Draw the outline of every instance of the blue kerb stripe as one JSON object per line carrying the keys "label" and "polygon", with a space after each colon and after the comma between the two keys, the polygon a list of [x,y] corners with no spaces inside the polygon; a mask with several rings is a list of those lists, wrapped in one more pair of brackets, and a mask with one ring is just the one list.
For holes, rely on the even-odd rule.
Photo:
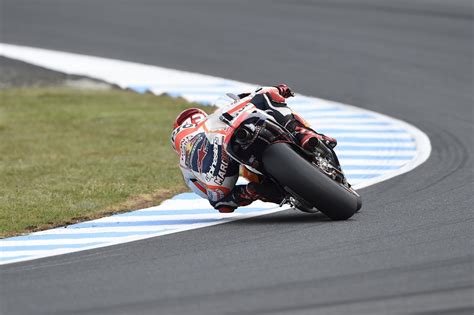
{"label": "blue kerb stripe", "polygon": [[[84,228],[84,223],[75,224],[64,229],[71,230],[76,230],[77,234],[70,233],[56,234],[34,234],[15,237],[5,239],[1,241],[13,241],[36,240],[45,240],[68,239],[75,239],[94,238],[135,236],[153,234],[175,229],[173,228],[165,228],[165,229],[157,227],[156,230],[148,231],[113,232],[82,233],[80,228]],[[136,211],[120,215],[123,216],[141,216],[148,215],[163,214],[169,211]],[[244,208],[236,210],[239,212],[252,212],[260,210],[267,210],[264,208]],[[182,210],[177,210],[168,212],[174,212],[171,214],[182,214]],[[216,209],[212,209],[208,212],[216,213]],[[183,222],[184,220],[181,221],[177,220],[177,222]],[[113,223],[111,224],[117,225],[117,223]],[[226,220],[226,217],[221,218]]]}
{"label": "blue kerb stripe", "polygon": [[28,257],[30,257],[33,255],[23,255],[19,256],[5,257],[0,257],[0,262],[15,260]]}
{"label": "blue kerb stripe", "polygon": [[[192,209],[181,209],[177,206],[175,210],[161,210],[143,211],[139,210],[112,216],[115,217],[143,216],[160,215],[171,215],[194,214],[218,214],[217,210],[212,208]],[[236,213],[247,213],[261,211],[269,209],[270,208],[250,207],[237,208]]]}
{"label": "blue kerb stripe", "polygon": [[405,139],[389,138],[375,138],[355,137],[338,137],[337,140],[341,143],[345,142],[348,143],[360,142],[363,143],[393,143],[391,144],[400,143],[414,142],[414,139],[410,138]]}
{"label": "blue kerb stripe", "polygon": [[[242,90],[242,86],[238,84],[221,81],[222,82],[212,84],[208,84],[200,86],[198,85],[166,84],[150,84],[146,86],[151,89],[157,88],[163,90],[177,91],[182,90],[201,88],[205,88],[210,90],[214,90],[214,88],[218,88],[223,87],[233,89],[237,89]],[[143,85],[130,85],[126,87],[132,89],[132,87],[139,86],[145,86]]]}
{"label": "blue kerb stripe", "polygon": [[182,193],[170,198],[173,200],[183,200],[200,199],[204,199],[193,193]]}
{"label": "blue kerb stripe", "polygon": [[[352,121],[348,122],[344,122],[344,125],[359,126],[391,126],[392,124],[388,122],[380,121],[371,121],[365,122]],[[315,117],[306,120],[313,120],[318,118],[320,117]],[[317,124],[315,124],[315,128],[318,129]],[[322,117],[322,119],[328,118],[326,117]]]}
{"label": "blue kerb stripe", "polygon": [[91,243],[79,244],[65,244],[43,245],[23,245],[8,247],[2,247],[1,250],[3,252],[7,252],[29,250],[49,250],[72,248],[79,248],[92,246],[100,244],[104,244],[107,242],[89,242]]}
{"label": "blue kerb stripe", "polygon": [[384,165],[343,165],[343,170],[391,170],[398,169],[402,166]]}
{"label": "blue kerb stripe", "polygon": [[350,183],[351,180],[358,179],[368,179],[382,175],[383,174],[347,174],[346,176],[348,179]]}
{"label": "blue kerb stripe", "polygon": [[311,113],[318,112],[316,113],[329,112],[339,112],[345,110],[337,107],[323,108],[318,108],[316,107],[312,109],[302,109],[298,110],[298,109],[295,105],[294,109],[297,113],[304,114],[305,114],[306,117],[306,113]]}
{"label": "blue kerb stripe", "polygon": [[[337,155],[339,159],[345,159],[366,160],[410,160],[414,158],[414,156],[387,156],[380,156],[366,155],[362,156],[356,155],[351,155],[339,154]],[[368,164],[370,164],[369,161]]]}
{"label": "blue kerb stripe", "polygon": [[373,118],[375,117],[369,114],[345,114],[327,115],[323,115],[316,113],[313,115],[309,114],[305,115],[304,119],[311,118],[330,119],[336,119],[355,118],[361,119],[366,118]]}
{"label": "blue kerb stripe", "polygon": [[[237,84],[239,83],[234,83],[224,80],[217,83],[215,83],[209,86],[213,87],[211,86],[222,87],[230,87],[242,89],[241,85]],[[196,87],[196,85],[191,85],[194,87]]]}
{"label": "blue kerb stripe", "polygon": [[148,86],[129,86],[129,88],[138,93],[142,94],[148,91],[149,91],[150,87]]}
{"label": "blue kerb stripe", "polygon": [[174,210],[162,210],[142,211],[138,210],[136,211],[120,214],[112,217],[119,217],[140,216],[164,215],[173,215],[196,214],[214,214],[218,213],[216,209],[211,208],[207,209],[181,209],[181,211],[178,207]]}
{"label": "blue kerb stripe", "polygon": [[371,130],[351,129],[347,129],[327,128],[321,128],[316,131],[321,132],[330,135],[333,133],[369,133],[373,134],[384,133],[408,134],[406,130],[398,129],[391,129]]}
{"label": "blue kerb stripe", "polygon": [[[238,86],[238,84],[229,82],[225,80],[224,80],[217,82],[210,85],[208,86],[225,87],[233,87]],[[192,85],[190,86],[196,87],[196,85]]]}
{"label": "blue kerb stripe", "polygon": [[297,104],[317,104],[317,101],[310,99],[300,98],[296,98],[294,99],[290,99],[288,102],[289,106],[291,106],[291,107]]}
{"label": "blue kerb stripe", "polygon": [[129,226],[127,227],[136,226],[151,226],[170,225],[193,224],[208,223],[213,222],[217,222],[229,219],[230,218],[222,217],[224,218],[208,219],[198,219],[176,220],[162,220],[150,221],[128,222],[88,222],[82,223],[75,225],[75,228],[100,227],[122,227]]}
{"label": "blue kerb stripe", "polygon": [[418,147],[414,146],[405,147],[395,146],[363,146],[353,145],[339,144],[336,148],[336,152],[340,152],[345,150],[362,151],[416,151]]}
{"label": "blue kerb stripe", "polygon": [[181,89],[179,90],[172,90],[169,92],[166,93],[178,93],[186,95],[186,94],[199,95],[210,95],[218,97],[219,96],[223,96],[224,94],[225,93],[218,91],[217,93],[215,89],[213,90],[191,90]]}
{"label": "blue kerb stripe", "polygon": [[181,96],[183,94],[180,92],[172,92],[168,91],[167,93],[166,91],[166,94],[172,97],[176,98]]}
{"label": "blue kerb stripe", "polygon": [[32,234],[23,236],[15,237],[4,239],[1,241],[13,241],[36,240],[45,240],[68,239],[77,239],[92,238],[115,237],[124,237],[134,235],[143,235],[152,234],[168,230],[172,230],[168,228],[164,229],[157,228],[156,230],[150,231],[141,231],[119,232],[108,232],[86,233],[81,233],[81,229],[75,229],[77,232],[77,234],[68,233],[60,234]]}

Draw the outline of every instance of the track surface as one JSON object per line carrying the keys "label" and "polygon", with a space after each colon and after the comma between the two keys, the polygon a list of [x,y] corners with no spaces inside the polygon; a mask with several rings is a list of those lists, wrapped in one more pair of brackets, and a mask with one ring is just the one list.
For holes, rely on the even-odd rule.
{"label": "track surface", "polygon": [[322,217],[289,211],[248,220],[106,248],[0,267],[1,312],[5,314],[189,314],[355,314],[408,313],[473,314],[473,142],[473,76],[473,18],[471,1],[406,0],[380,1],[238,1],[150,1],[84,0],[78,1],[46,0],[3,0],[1,41],[122,59],[217,75],[249,82],[271,83],[285,81],[296,87],[299,92],[356,105],[397,117],[417,126],[431,137],[433,149],[430,159],[412,172],[362,190],[365,203],[362,212],[347,222],[328,222]]}

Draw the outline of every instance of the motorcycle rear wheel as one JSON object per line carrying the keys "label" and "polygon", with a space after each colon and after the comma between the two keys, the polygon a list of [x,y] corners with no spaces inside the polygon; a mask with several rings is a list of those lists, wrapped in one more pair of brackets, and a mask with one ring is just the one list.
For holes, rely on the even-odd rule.
{"label": "motorcycle rear wheel", "polygon": [[345,220],[349,218],[361,208],[361,201],[360,197],[330,178],[316,167],[302,157],[287,143],[275,143],[268,146],[263,153],[262,160],[265,171],[270,175],[291,194],[295,195],[313,206],[333,220]]}

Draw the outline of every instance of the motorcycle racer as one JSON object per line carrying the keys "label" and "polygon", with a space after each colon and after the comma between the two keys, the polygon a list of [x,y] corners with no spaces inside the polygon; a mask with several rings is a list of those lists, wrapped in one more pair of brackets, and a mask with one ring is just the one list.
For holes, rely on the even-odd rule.
{"label": "motorcycle racer", "polygon": [[[225,131],[211,128],[214,120],[218,120],[221,113],[218,111],[210,115],[197,108],[190,108],[179,114],[174,123],[171,141],[173,148],[180,158],[179,164],[186,184],[194,192],[203,198],[207,198],[212,206],[220,212],[225,213],[233,212],[238,206],[245,206],[257,200],[280,203],[283,196],[273,182],[266,180],[255,174],[251,174],[252,179],[247,185],[236,185],[239,174],[239,163],[228,156],[223,147]],[[286,99],[295,95],[285,83],[280,85],[259,88],[253,93],[244,93],[238,95],[236,102],[250,102],[258,108],[273,116],[277,122],[293,133],[303,148],[312,151],[319,141],[324,141],[333,148],[337,145],[336,139],[315,132],[304,119],[292,111],[285,102]]]}

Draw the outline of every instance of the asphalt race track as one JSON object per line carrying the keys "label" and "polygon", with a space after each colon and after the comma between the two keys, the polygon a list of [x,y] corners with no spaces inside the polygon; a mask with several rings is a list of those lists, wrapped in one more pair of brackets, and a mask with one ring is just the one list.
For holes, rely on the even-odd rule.
{"label": "asphalt race track", "polygon": [[427,133],[434,149],[428,161],[413,171],[361,191],[365,203],[361,212],[347,222],[331,222],[320,216],[291,211],[105,248],[4,266],[0,268],[0,311],[4,314],[344,314],[470,314],[474,313],[473,238],[473,14],[472,1],[411,0],[237,1],[207,0],[203,1],[95,0],[68,1],[58,0],[2,0],[2,42],[75,52],[140,62],[215,75],[250,82],[269,84],[285,81],[299,92],[367,108],[407,121]]}

